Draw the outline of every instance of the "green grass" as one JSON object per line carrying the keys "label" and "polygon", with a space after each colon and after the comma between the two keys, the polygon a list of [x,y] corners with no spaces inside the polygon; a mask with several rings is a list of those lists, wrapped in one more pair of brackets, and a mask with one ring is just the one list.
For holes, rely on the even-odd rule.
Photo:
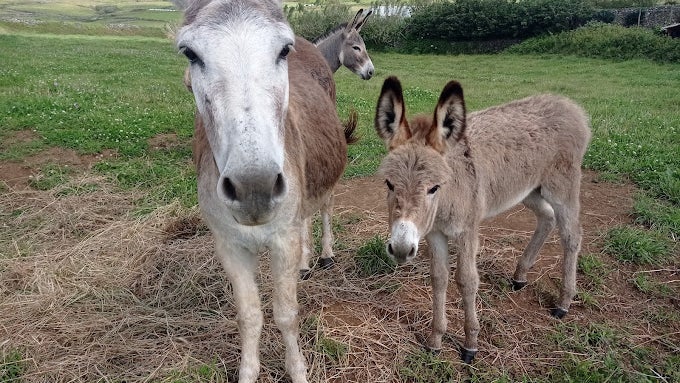
{"label": "green grass", "polygon": [[673,245],[667,237],[660,233],[653,231],[647,231],[636,228],[623,226],[618,226],[609,230],[605,239],[604,247],[604,251],[612,256],[620,262],[631,263],[638,265],[658,265],[662,264],[672,256],[672,249]]}
{"label": "green grass", "polygon": [[[185,60],[176,53],[172,40],[111,33],[104,21],[76,24],[54,20],[33,26],[0,21],[0,123],[1,161],[19,161],[49,147],[68,148],[85,155],[109,150],[117,155],[96,165],[94,169],[115,181],[122,188],[142,192],[137,211],[145,213],[178,199],[185,206],[196,205],[195,178],[189,147],[192,134],[194,100],[181,84]],[[397,74],[404,86],[408,114],[431,113],[443,85],[452,78],[463,83],[468,110],[476,110],[538,92],[562,93],[580,102],[591,115],[593,138],[585,159],[585,167],[602,172],[601,180],[632,180],[645,191],[635,199],[634,215],[637,223],[654,229],[650,231],[623,227],[612,229],[605,237],[606,250],[617,261],[637,267],[677,262],[677,246],[668,237],[678,236],[680,199],[680,101],[676,89],[680,79],[680,64],[658,64],[644,59],[619,62],[570,56],[501,54],[497,55],[443,56],[372,53],[377,72],[374,80],[363,81],[343,68],[336,74],[339,113],[345,119],[352,107],[358,111],[360,141],[348,149],[350,158],[345,177],[373,175],[386,150],[373,131],[375,104],[384,77]],[[651,375],[652,368],[668,381],[680,381],[678,358],[636,354],[631,345],[605,325],[579,327],[556,327],[555,345],[564,351],[579,353],[555,362],[556,367],[547,378],[507,377],[501,370],[495,381],[567,382],[644,381],[639,372]],[[399,371],[404,381],[436,382],[454,374],[451,364],[430,354],[414,353],[407,355]],[[384,240],[376,236],[358,249],[355,257],[358,273],[365,276],[393,273],[395,266],[385,253]],[[612,266],[594,254],[581,255],[578,269],[592,288],[580,296],[587,306],[597,305],[597,289],[605,285]],[[636,273],[630,282],[641,293],[653,297],[672,298],[674,291],[651,274]],[[70,176],[70,171],[57,163],[42,167],[31,184],[36,189],[50,190]],[[208,364],[177,373],[174,382],[227,380],[218,367]],[[20,354],[11,354],[3,362],[2,376],[19,377],[23,370]],[[149,139],[160,134],[175,134],[178,144],[160,150],[149,148]],[[347,351],[330,339],[320,350],[331,358],[342,358]],[[162,37],[162,22],[149,27],[140,22],[138,31],[129,33]],[[653,314],[660,325],[677,320],[677,313],[656,310]],[[17,131],[35,131],[35,141],[12,142]],[[61,195],[92,192],[96,184],[60,190]],[[30,244],[19,244],[14,251],[31,255]],[[488,381],[482,372],[474,372],[470,381]],[[119,3],[117,13],[132,12],[125,3]],[[399,285],[383,286],[387,292],[399,290]],[[6,2],[0,4],[0,12],[7,10]],[[350,216],[343,225],[358,218]]]}
{"label": "green grass", "polygon": [[387,254],[385,247],[385,241],[378,236],[375,236],[356,250],[355,260],[359,274],[363,277],[388,274],[394,272],[396,268],[396,264]]}
{"label": "green grass", "polygon": [[418,351],[407,355],[399,370],[399,375],[403,382],[413,382],[446,383],[450,382],[456,374],[455,369],[451,362],[439,358],[433,354],[425,351]]}
{"label": "green grass", "polygon": [[23,360],[21,353],[17,350],[11,350],[6,353],[6,355],[3,351],[2,359],[0,363],[0,382],[4,383],[15,382],[20,381],[22,375],[25,368],[24,364],[27,362]]}

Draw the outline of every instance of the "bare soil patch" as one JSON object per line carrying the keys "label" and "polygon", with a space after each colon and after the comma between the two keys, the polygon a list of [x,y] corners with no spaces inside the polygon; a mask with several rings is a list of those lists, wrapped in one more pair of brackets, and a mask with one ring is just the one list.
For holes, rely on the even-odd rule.
{"label": "bare soil patch", "polygon": [[[18,170],[11,176],[2,175],[4,183],[18,185],[0,193],[2,226],[0,248],[0,351],[19,350],[24,359],[24,382],[109,381],[167,381],[179,371],[189,371],[205,364],[212,364],[232,382],[238,369],[239,339],[230,288],[218,262],[212,257],[213,243],[196,210],[173,205],[160,207],[152,214],[141,217],[131,215],[137,195],[118,191],[104,180],[86,172],[58,188],[46,191],[31,190],[25,178],[31,173]],[[620,269],[601,252],[602,234],[613,225],[628,223],[634,189],[631,185],[598,183],[596,173],[585,172],[582,185],[583,254],[599,254],[610,267],[603,286],[595,286],[579,273],[578,288],[594,298],[586,302],[578,298],[565,321],[554,320],[547,313],[559,288],[561,249],[556,234],[547,243],[525,289],[514,293],[507,282],[535,224],[532,213],[518,207],[484,224],[479,259],[482,282],[478,304],[481,322],[480,351],[473,368],[458,363],[458,342],[463,338],[461,301],[454,283],[449,283],[448,331],[440,357],[453,363],[459,381],[474,373],[492,377],[501,372],[513,377],[530,376],[539,377],[559,365],[568,352],[550,337],[567,326],[607,325],[634,345],[657,346],[669,335],[678,344],[678,323],[649,325],[649,299],[630,287],[631,270]],[[375,235],[387,236],[383,181],[374,177],[343,180],[337,189],[335,220],[348,223],[336,234],[336,267],[331,270],[315,270],[310,280],[300,282],[299,291],[302,347],[309,363],[310,382],[400,382],[398,371],[406,356],[421,350],[421,338],[427,334],[431,317],[431,296],[426,245],[416,263],[400,267],[391,275],[359,278],[354,260],[355,250]],[[266,253],[260,267],[265,324],[262,339],[262,382],[285,382],[282,343],[271,316],[271,287]],[[67,151],[47,152],[42,155],[86,169],[91,163]],[[336,359],[328,355],[320,345],[325,338],[346,345],[346,352]],[[59,193],[78,184],[98,185],[81,194]],[[27,170],[41,160],[26,159]],[[652,302],[673,308],[673,302]],[[3,163],[0,170],[16,165]],[[455,254],[450,262],[455,272]]]}

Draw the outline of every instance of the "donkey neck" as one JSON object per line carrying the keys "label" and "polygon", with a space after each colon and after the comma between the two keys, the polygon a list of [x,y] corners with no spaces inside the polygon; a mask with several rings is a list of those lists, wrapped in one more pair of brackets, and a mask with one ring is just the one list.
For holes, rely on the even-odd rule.
{"label": "donkey neck", "polygon": [[344,41],[343,34],[344,29],[339,29],[326,36],[321,38],[314,43],[322,54],[329,65],[334,74],[342,65],[340,58],[342,47]]}

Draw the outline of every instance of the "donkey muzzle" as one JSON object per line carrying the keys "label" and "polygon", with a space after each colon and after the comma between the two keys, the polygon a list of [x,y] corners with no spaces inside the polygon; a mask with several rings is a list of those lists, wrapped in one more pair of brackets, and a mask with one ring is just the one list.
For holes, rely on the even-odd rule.
{"label": "donkey muzzle", "polygon": [[282,172],[269,170],[270,171],[256,171],[233,174],[226,172],[220,178],[217,188],[218,193],[230,209],[234,219],[240,224],[248,226],[262,225],[271,221],[276,215],[278,208],[286,195],[288,190],[286,179]]}

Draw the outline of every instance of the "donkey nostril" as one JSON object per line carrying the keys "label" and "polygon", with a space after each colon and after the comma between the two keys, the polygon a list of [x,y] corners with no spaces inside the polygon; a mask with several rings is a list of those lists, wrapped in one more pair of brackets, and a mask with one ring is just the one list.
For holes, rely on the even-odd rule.
{"label": "donkey nostril", "polygon": [[409,258],[414,256],[415,254],[415,247],[412,247],[408,255]]}
{"label": "donkey nostril", "polygon": [[286,183],[282,173],[278,173],[274,186],[273,190],[273,194],[272,197],[275,198],[281,197],[285,194],[286,190]]}
{"label": "donkey nostril", "polygon": [[226,198],[232,201],[237,201],[237,196],[236,189],[232,182],[231,182],[229,178],[224,178],[222,185],[222,188]]}
{"label": "donkey nostril", "polygon": [[391,243],[389,243],[388,246],[388,250],[389,254],[392,254],[393,256],[394,253]]}

